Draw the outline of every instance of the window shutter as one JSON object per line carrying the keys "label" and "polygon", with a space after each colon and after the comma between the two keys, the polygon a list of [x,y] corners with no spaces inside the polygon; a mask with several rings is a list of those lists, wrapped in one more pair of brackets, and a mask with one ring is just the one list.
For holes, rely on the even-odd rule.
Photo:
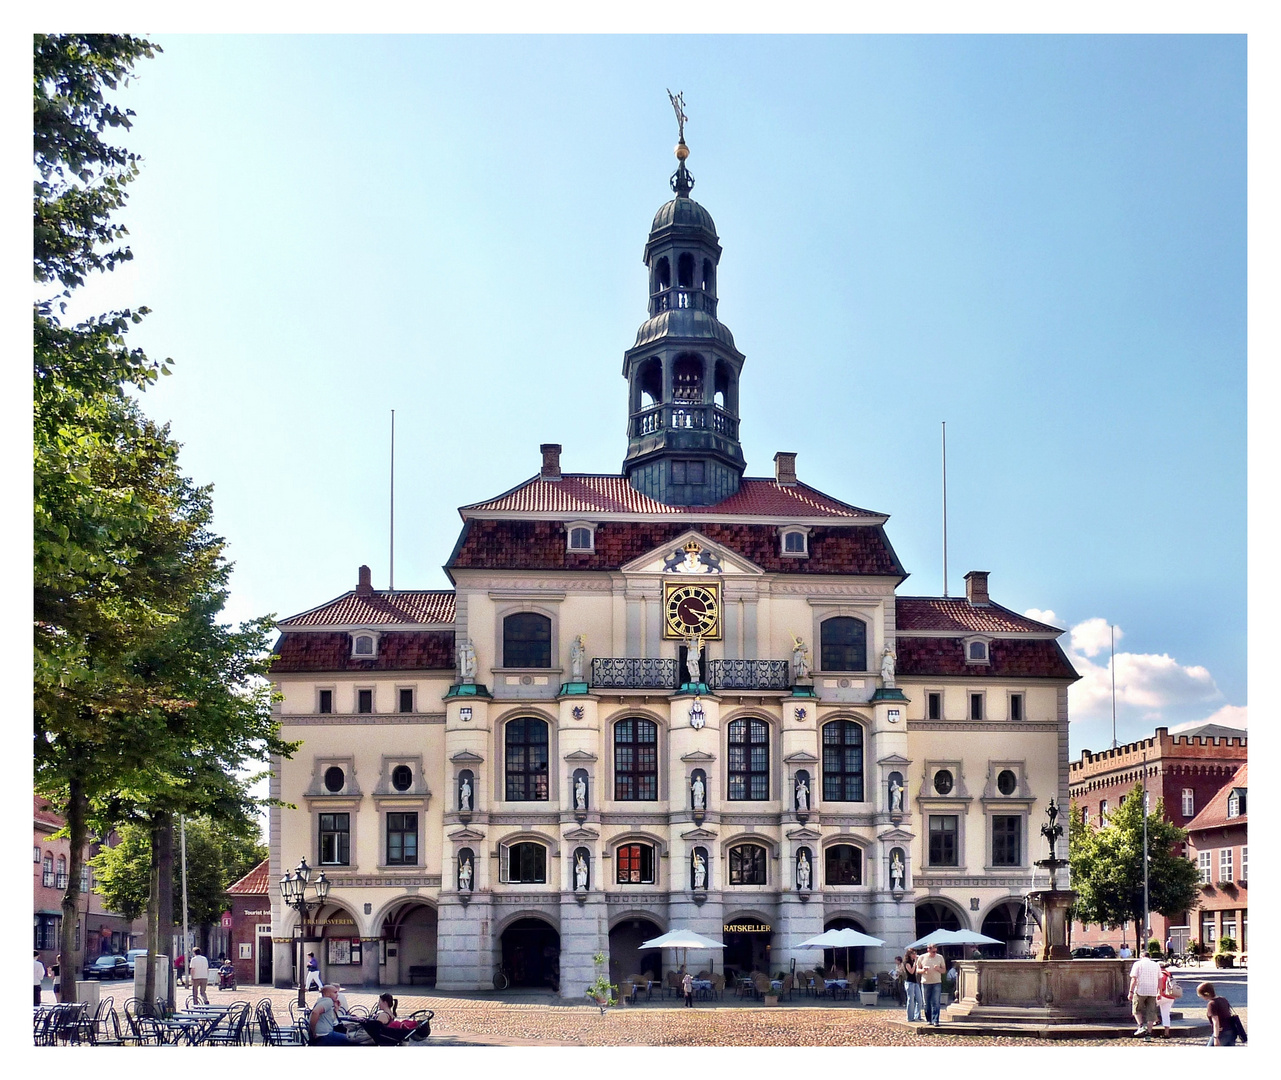
{"label": "window shutter", "polygon": [[500,883],[508,883],[509,879],[509,845],[500,842],[499,847],[499,877]]}

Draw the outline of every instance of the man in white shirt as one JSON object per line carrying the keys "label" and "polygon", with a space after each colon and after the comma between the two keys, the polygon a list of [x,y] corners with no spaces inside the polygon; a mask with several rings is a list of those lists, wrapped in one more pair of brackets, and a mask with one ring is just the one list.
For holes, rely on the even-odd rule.
{"label": "man in white shirt", "polygon": [[1128,945],[1123,943],[1118,954],[1119,958],[1126,959],[1130,958],[1133,954]]}
{"label": "man in white shirt", "polygon": [[199,1003],[208,1004],[207,989],[209,970],[209,960],[198,947],[192,950],[189,966],[189,974],[191,982],[193,1003]]}
{"label": "man in white shirt", "polygon": [[39,957],[38,950],[34,954],[34,1005],[41,1005],[42,988],[42,984],[46,974],[46,970]]}
{"label": "man in white shirt", "polygon": [[925,1013],[927,1021],[934,1026],[939,1026],[941,1002],[941,982],[947,968],[946,959],[938,953],[936,944],[929,944],[927,954],[918,958],[916,966],[921,982],[925,1006]]}
{"label": "man in white shirt", "polygon": [[1147,1036],[1158,1015],[1158,1005],[1157,998],[1159,990],[1160,968],[1157,962],[1143,955],[1130,968],[1129,996],[1132,1002],[1133,1015],[1139,1026],[1133,1034]]}

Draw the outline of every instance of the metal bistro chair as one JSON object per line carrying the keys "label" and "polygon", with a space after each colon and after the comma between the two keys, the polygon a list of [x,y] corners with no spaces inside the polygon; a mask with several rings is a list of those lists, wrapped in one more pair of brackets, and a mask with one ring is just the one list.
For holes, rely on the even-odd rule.
{"label": "metal bistro chair", "polygon": [[[270,999],[265,998],[259,1002],[256,1010],[258,1026],[262,1034],[264,1046],[286,1046],[307,1045],[304,1041],[305,1034],[301,1034],[298,1025],[294,1024],[286,1028],[280,1028],[273,1015]],[[305,1032],[305,1022],[301,1031]]]}

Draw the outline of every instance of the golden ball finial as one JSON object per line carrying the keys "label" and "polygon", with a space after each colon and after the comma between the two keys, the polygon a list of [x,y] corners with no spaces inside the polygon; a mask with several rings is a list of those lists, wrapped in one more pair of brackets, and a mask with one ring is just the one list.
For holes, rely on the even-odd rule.
{"label": "golden ball finial", "polygon": [[682,141],[675,147],[675,155],[677,159],[683,162],[689,157],[689,150],[685,143]]}

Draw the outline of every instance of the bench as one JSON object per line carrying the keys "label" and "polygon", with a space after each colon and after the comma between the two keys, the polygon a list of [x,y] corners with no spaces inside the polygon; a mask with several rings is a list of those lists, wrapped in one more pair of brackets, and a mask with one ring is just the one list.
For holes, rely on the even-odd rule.
{"label": "bench", "polygon": [[437,969],[435,965],[411,965],[408,970],[408,984],[413,985],[419,982],[433,986],[436,980]]}

